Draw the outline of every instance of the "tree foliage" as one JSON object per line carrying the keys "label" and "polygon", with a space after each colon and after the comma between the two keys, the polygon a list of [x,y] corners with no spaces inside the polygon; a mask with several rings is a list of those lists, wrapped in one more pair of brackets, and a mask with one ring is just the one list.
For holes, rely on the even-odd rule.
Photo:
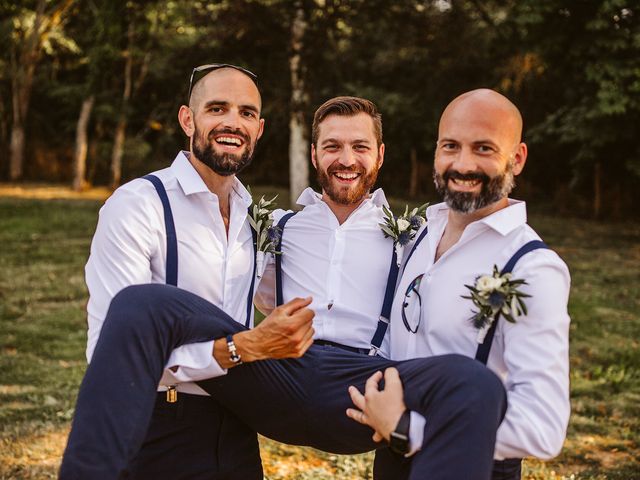
{"label": "tree foliage", "polygon": [[[530,158],[516,196],[550,201],[554,210],[601,215],[638,214],[629,206],[640,199],[640,148],[635,138],[640,115],[640,7],[625,0],[500,0],[399,0],[223,0],[215,2],[176,0],[135,2],[131,0],[26,0],[19,3],[0,1],[0,44],[8,46],[0,54],[0,176],[8,180],[10,140],[15,108],[11,101],[16,89],[12,76],[12,53],[25,46],[16,41],[17,32],[25,30],[39,5],[48,13],[67,5],[57,26],[41,44],[25,126],[26,179],[71,181],[77,125],[82,106],[92,96],[96,96],[87,126],[87,182],[108,185],[112,179],[111,166],[118,129],[124,124],[122,175],[125,180],[167,164],[186,142],[176,122],[176,111],[185,98],[192,66],[214,62],[236,63],[258,73],[267,124],[253,166],[241,175],[246,182],[288,185],[289,126],[292,115],[301,116],[308,128],[315,108],[329,97],[344,94],[364,96],[376,102],[382,112],[387,150],[381,183],[391,193],[434,197],[431,168],[438,118],[447,102],[463,91],[480,87],[495,88],[512,98],[523,112]],[[307,22],[299,54],[300,68],[294,81],[305,89],[292,97],[291,36],[297,6],[303,6]]]}

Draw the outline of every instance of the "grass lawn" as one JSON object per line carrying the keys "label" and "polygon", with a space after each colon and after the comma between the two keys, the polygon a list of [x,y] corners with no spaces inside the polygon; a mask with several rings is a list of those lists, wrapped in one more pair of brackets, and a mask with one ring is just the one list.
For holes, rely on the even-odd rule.
{"label": "grass lawn", "polygon": [[[54,478],[68,430],[78,386],[84,371],[86,289],[84,285],[83,270],[101,202],[96,200],[48,200],[0,197],[0,479],[31,479]],[[572,318],[571,347],[572,415],[568,439],[562,454],[552,462],[526,461],[524,479],[640,479],[640,453],[638,433],[640,429],[640,224],[613,224],[533,215],[530,223],[570,266],[573,280],[570,308]],[[338,456],[262,440],[265,471],[268,479],[330,479],[371,478],[370,455]]]}

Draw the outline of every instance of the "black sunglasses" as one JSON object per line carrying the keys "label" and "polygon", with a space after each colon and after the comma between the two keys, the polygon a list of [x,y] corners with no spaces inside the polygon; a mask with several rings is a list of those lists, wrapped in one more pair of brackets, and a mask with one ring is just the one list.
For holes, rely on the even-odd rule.
{"label": "black sunglasses", "polygon": [[205,74],[218,69],[225,68],[231,68],[240,71],[246,75],[257,85],[258,78],[256,74],[244,68],[230,64],[206,64],[194,68],[191,75],[189,83],[189,89],[187,98],[187,102],[189,102],[193,87],[199,80],[205,76]]}
{"label": "black sunglasses", "polygon": [[[416,333],[421,322],[422,316],[422,300],[419,291],[421,282],[424,274],[420,274],[410,282],[406,290],[402,305],[401,314],[405,328],[411,333]],[[409,317],[415,317],[415,309],[418,308],[418,320],[414,327],[412,327]],[[411,313],[406,311],[411,305]]]}

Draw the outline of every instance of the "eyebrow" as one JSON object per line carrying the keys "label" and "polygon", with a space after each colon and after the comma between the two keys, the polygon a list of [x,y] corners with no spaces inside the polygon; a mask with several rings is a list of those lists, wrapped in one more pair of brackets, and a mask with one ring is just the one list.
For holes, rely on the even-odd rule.
{"label": "eyebrow", "polygon": [[[339,143],[341,144],[346,142],[333,138],[327,138],[321,142],[321,146],[330,143]],[[371,142],[367,139],[355,139],[355,140],[345,143],[356,144],[370,144]]]}
{"label": "eyebrow", "polygon": [[[214,100],[207,101],[204,105],[205,109],[209,108],[213,106],[219,106],[228,107],[230,104],[230,102],[221,100]],[[252,111],[259,115],[260,111],[256,105],[251,104],[239,105],[240,110],[247,110]]]}

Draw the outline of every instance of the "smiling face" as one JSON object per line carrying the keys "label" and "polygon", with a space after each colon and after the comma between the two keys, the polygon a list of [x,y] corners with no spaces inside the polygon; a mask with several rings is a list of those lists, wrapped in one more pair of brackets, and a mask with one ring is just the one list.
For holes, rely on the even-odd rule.
{"label": "smiling face", "polygon": [[515,106],[503,96],[491,90],[476,90],[463,95],[454,100],[445,110],[441,118],[434,165],[434,179],[436,188],[452,210],[462,213],[469,213],[504,202],[514,185],[514,176],[521,172],[526,160],[527,152],[526,145],[520,141],[522,122],[520,115]]}
{"label": "smiling face", "polygon": [[323,190],[323,195],[331,201],[341,205],[357,205],[366,197],[375,183],[378,173],[383,161],[384,151],[384,144],[378,145],[374,129],[374,123],[372,117],[365,113],[358,113],[354,115],[341,115],[333,114],[326,116],[319,124],[317,143],[312,146],[312,162],[317,171],[318,181]]}
{"label": "smiling face", "polygon": [[264,122],[260,117],[261,99],[255,83],[246,75],[234,69],[224,68],[209,73],[194,86],[189,106],[180,107],[179,118],[182,128],[190,138],[192,156],[218,174],[224,176],[236,174],[251,162],[256,143],[262,134]]}

